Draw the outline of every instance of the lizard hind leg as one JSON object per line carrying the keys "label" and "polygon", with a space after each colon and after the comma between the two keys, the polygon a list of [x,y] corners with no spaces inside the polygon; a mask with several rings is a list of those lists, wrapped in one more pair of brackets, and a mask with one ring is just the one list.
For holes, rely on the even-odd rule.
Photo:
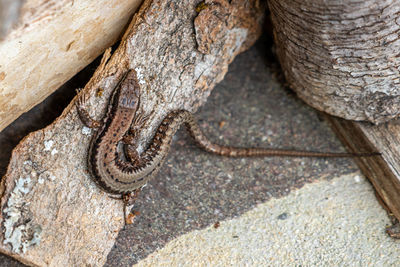
{"label": "lizard hind leg", "polygon": [[132,206],[136,201],[138,198],[141,188],[139,188],[129,193],[124,193],[119,196],[109,195],[109,197],[113,199],[122,200],[123,204],[123,213],[124,221],[125,225],[132,224],[132,217],[134,217],[134,213],[133,215],[130,211],[127,215],[127,208],[128,206]]}
{"label": "lizard hind leg", "polygon": [[129,213],[127,216],[127,206],[131,206],[135,203],[138,198],[141,188],[138,188],[132,192],[124,194],[123,193],[121,197],[123,201],[123,212],[125,225],[131,224],[133,223],[133,219],[135,215],[130,212]]}

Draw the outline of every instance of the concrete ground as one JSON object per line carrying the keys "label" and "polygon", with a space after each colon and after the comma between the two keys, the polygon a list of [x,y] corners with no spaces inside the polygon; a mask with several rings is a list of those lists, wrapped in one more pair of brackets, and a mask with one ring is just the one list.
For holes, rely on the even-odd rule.
{"label": "concrete ground", "polygon": [[[400,242],[385,235],[385,226],[389,224],[389,219],[376,200],[372,188],[359,172],[352,159],[271,158],[231,159],[211,155],[197,148],[182,129],[176,136],[168,158],[161,171],[143,190],[133,209],[138,215],[133,223],[121,231],[112,250],[108,256],[106,266],[205,266],[339,266],[393,266],[400,265],[398,249]],[[317,112],[298,100],[294,94],[284,86],[281,71],[271,55],[271,40],[262,39],[253,48],[237,57],[230,67],[225,79],[214,89],[207,103],[198,113],[200,124],[212,141],[229,145],[306,149],[318,151],[344,151],[343,147]],[[7,258],[0,258],[0,266],[24,266]],[[13,129],[11,133],[0,135],[0,144],[9,143],[7,137],[16,136]],[[72,96],[79,85],[74,85],[70,92]]]}
{"label": "concrete ground", "polygon": [[204,229],[192,231],[173,240],[160,250],[153,253],[135,266],[400,266],[399,247],[399,242],[388,237],[384,232],[384,226],[390,222],[385,213],[375,200],[372,188],[362,175],[357,172],[351,174],[310,184],[282,198],[275,198],[258,205],[249,211],[235,218],[220,222],[219,227],[212,225]]}

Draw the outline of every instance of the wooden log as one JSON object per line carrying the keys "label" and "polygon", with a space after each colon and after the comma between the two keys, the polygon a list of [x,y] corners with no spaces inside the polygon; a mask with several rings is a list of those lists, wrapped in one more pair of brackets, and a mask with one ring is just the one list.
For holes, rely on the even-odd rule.
{"label": "wooden log", "polygon": [[333,115],[352,120],[366,120],[375,123],[383,122],[398,117],[400,113],[400,57],[398,57],[398,48],[400,44],[398,33],[400,29],[399,21],[400,0],[370,0],[362,1],[354,0],[336,1],[314,0],[272,0],[268,2],[274,27],[274,35],[279,59],[286,78],[290,86],[300,98],[313,107]]}
{"label": "wooden log", "polygon": [[[282,0],[270,0],[269,4],[273,26],[274,37],[277,45],[277,54],[290,87],[308,104],[324,112],[347,119],[356,120],[364,120],[374,123],[382,123],[398,117],[400,113],[400,59],[397,54],[400,41],[397,33],[400,27],[397,21],[399,17],[400,0],[391,1],[387,0],[380,1],[370,0],[360,2],[356,0],[337,1],[309,0],[304,1]],[[329,118],[342,141],[354,152],[367,151],[380,151],[383,157],[357,158],[356,161],[364,173],[370,180],[381,198],[396,217],[400,220],[400,167],[398,163],[400,158],[400,128],[395,121],[376,126],[366,123],[351,122],[335,118]]]}
{"label": "wooden log", "polygon": [[[122,201],[109,198],[108,194],[100,190],[90,178],[87,168],[87,156],[90,139],[93,133],[82,125],[75,108],[75,99],[52,125],[27,136],[14,150],[7,173],[3,178],[0,190],[2,194],[0,220],[3,232],[0,238],[0,251],[29,264],[44,266],[100,266],[104,263],[119,231],[123,226]],[[260,34],[264,5],[256,0],[217,0],[201,2],[197,0],[146,0],[130,24],[117,50],[111,55],[111,49],[107,50],[100,65],[90,81],[81,93],[88,96],[87,107],[90,114],[99,119],[103,117],[112,91],[127,69],[136,69],[141,87],[140,111],[149,116],[140,135],[140,148],[145,147],[163,117],[171,110],[182,109],[194,111],[205,102],[215,84],[223,78],[230,63],[236,55],[253,44]]]}
{"label": "wooden log", "polygon": [[352,152],[367,151],[378,151],[382,153],[382,156],[376,157],[354,158],[364,174],[371,182],[382,200],[393,215],[400,220],[400,129],[400,125],[396,121],[378,125],[373,125],[369,123],[348,121],[330,116],[325,116],[341,140]]}
{"label": "wooden log", "polygon": [[0,131],[20,115],[33,107],[54,91],[91,62],[118,39],[130,18],[142,0],[116,1],[98,1],[92,0],[84,1],[54,0],[46,1],[28,0],[23,3],[16,25],[0,42]]}

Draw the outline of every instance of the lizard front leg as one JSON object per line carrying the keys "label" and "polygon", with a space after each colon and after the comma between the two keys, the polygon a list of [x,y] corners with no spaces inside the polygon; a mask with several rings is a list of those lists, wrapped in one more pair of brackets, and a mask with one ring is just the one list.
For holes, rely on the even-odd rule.
{"label": "lizard front leg", "polygon": [[122,141],[124,145],[124,151],[126,159],[132,164],[137,166],[141,164],[141,158],[137,150],[138,146],[138,139],[139,135],[138,134],[141,129],[142,129],[144,124],[148,119],[151,114],[147,115],[143,115],[143,112],[140,112],[135,118],[133,122],[131,127],[122,140]]}
{"label": "lizard front leg", "polygon": [[102,123],[101,121],[96,120],[92,118],[84,107],[86,104],[87,99],[86,98],[84,94],[80,94],[78,97],[77,101],[75,103],[77,110],[79,116],[84,125],[90,128],[92,128],[97,129],[101,127]]}

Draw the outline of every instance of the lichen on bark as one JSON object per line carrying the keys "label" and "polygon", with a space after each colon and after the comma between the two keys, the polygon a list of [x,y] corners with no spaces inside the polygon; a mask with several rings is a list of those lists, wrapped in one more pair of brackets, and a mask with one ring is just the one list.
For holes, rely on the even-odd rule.
{"label": "lichen on bark", "polygon": [[[119,230],[123,227],[122,202],[111,198],[104,192],[100,190],[90,178],[87,168],[87,154],[92,132],[87,131],[78,117],[75,107],[75,98],[56,121],[44,129],[30,134],[14,150],[9,168],[2,181],[1,222],[3,233],[1,238],[0,251],[29,264],[58,266],[63,265],[80,266],[89,265],[98,266],[104,263]],[[99,120],[104,116],[111,93],[122,76],[128,69],[136,69],[141,87],[140,111],[150,115],[141,133],[140,147],[145,147],[162,118],[170,111],[176,109],[185,109],[194,111],[205,102],[212,89],[224,76],[230,63],[236,55],[254,43],[260,33],[264,5],[255,0],[239,1],[205,1],[207,8],[196,11],[199,1],[147,0],[132,20],[117,50],[110,57],[110,50],[107,51],[100,65],[82,93],[87,95],[87,109],[91,116]],[[30,185],[31,190],[24,195],[24,207],[28,209],[27,219],[35,223],[33,229],[39,230],[37,236],[33,235],[29,245],[16,251],[4,235],[10,225],[5,222],[9,217],[6,209],[17,208],[17,213],[22,211],[19,207],[6,204],[15,192],[19,192],[18,178],[31,176]],[[210,36],[204,21],[195,19],[211,12],[219,18],[213,24],[216,28],[215,35]],[[204,29],[201,35],[208,41],[208,54],[198,51],[195,29]],[[31,168],[23,167],[27,159],[32,163]],[[16,230],[17,225],[11,222],[11,226]],[[100,87],[103,94],[97,94]],[[32,171],[37,174],[33,178]]]}

